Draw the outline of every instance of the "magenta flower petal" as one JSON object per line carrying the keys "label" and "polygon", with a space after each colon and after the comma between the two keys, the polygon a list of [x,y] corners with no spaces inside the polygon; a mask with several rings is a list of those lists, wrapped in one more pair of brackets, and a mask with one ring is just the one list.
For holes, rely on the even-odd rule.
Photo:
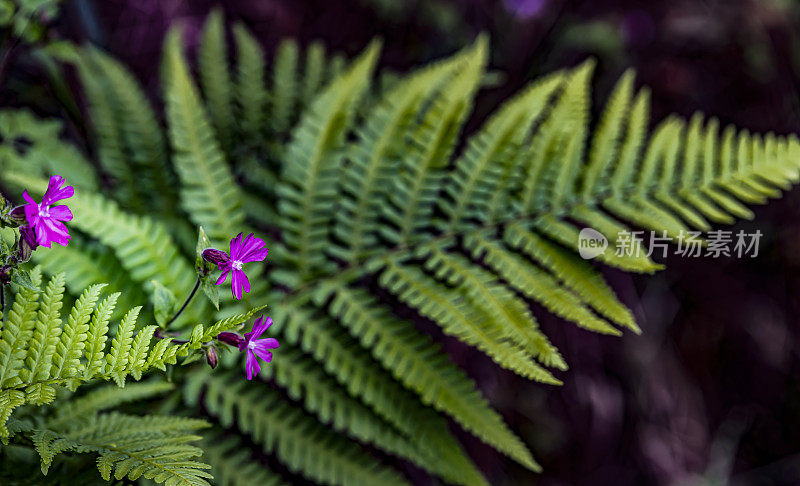
{"label": "magenta flower petal", "polygon": [[262,334],[270,327],[272,323],[272,319],[268,316],[265,320],[263,316],[256,319],[254,323],[253,328],[251,332],[245,334],[245,338],[248,342],[254,340],[259,339]]}
{"label": "magenta flower petal", "polygon": [[265,347],[258,346],[258,344],[251,350],[256,356],[266,363],[271,362],[272,358],[272,353]]}
{"label": "magenta flower petal", "polygon": [[230,241],[230,255],[232,260],[239,260],[239,255],[240,257],[241,252],[243,233],[240,233]]}
{"label": "magenta flower petal", "polygon": [[247,350],[246,365],[246,376],[248,380],[252,380],[254,376],[260,372],[260,366],[256,357],[254,353],[249,349]]}
{"label": "magenta flower petal", "polygon": [[227,276],[230,271],[230,269],[229,268],[224,270],[218,279],[215,284],[220,285],[224,283],[227,278]]}
{"label": "magenta flower petal", "polygon": [[272,318],[262,316],[254,322],[253,330],[244,336],[244,342],[239,344],[240,350],[246,350],[247,354],[246,363],[246,373],[248,381],[261,370],[256,358],[259,358],[268,364],[272,359],[272,353],[268,350],[278,348],[279,344],[278,340],[274,338],[257,339],[272,325]]}
{"label": "magenta flower petal", "polygon": [[252,233],[242,242],[241,252],[239,259],[244,262],[262,261],[266,258],[268,250],[264,241],[256,237]]}
{"label": "magenta flower petal", "polygon": [[63,176],[53,175],[49,182],[48,188],[43,198],[43,204],[50,205],[58,201],[72,197],[74,194],[74,188],[71,186],[67,186],[63,188],[59,187],[65,183]]}
{"label": "magenta flower petal", "polygon": [[265,350],[270,349],[275,349],[279,348],[279,343],[277,339],[273,338],[267,338],[255,340],[255,349],[261,349]]}
{"label": "magenta flower petal", "polygon": [[[242,290],[244,286],[243,277],[246,281],[246,277],[242,271],[234,268],[232,271],[232,291],[233,295],[237,300],[241,300],[242,296]],[[249,282],[248,287],[249,289]]]}
{"label": "magenta flower petal", "polygon": [[73,186],[60,187],[64,184],[64,178],[56,175],[51,178],[42,203],[38,203],[24,190],[23,197],[27,203],[24,207],[25,216],[29,227],[34,231],[37,244],[49,248],[53,242],[66,246],[70,239],[68,230],[62,221],[70,221],[74,218],[68,207],[63,205],[51,207],[54,202],[74,196]]}
{"label": "magenta flower petal", "polygon": [[59,221],[70,221],[73,219],[73,215],[68,207],[64,205],[60,205],[58,206],[54,206],[50,208],[50,215],[55,219]]}

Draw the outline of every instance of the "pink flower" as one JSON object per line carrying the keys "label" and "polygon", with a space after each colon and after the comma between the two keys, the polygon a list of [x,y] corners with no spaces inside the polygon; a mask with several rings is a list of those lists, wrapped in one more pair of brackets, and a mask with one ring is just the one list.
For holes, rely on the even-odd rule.
{"label": "pink flower", "polygon": [[244,263],[256,261],[263,261],[267,256],[268,250],[264,241],[256,237],[252,233],[243,239],[243,232],[230,241],[230,256],[220,250],[210,248],[203,251],[203,258],[217,265],[222,272],[215,285],[220,285],[225,283],[228,273],[232,273],[231,285],[233,296],[238,300],[242,299],[242,294],[250,291],[250,285],[246,275],[242,269]]}
{"label": "pink flower", "polygon": [[25,216],[28,224],[35,232],[36,241],[39,245],[50,248],[52,241],[64,246],[68,244],[70,236],[66,227],[61,221],[72,221],[73,215],[66,205],[51,206],[56,202],[74,196],[74,190],[72,186],[61,187],[64,183],[64,179],[60,176],[56,175],[50,178],[49,185],[41,203],[37,203],[25,190],[22,195],[27,203],[24,207]]}
{"label": "pink flower", "polygon": [[244,336],[244,340],[238,343],[240,351],[246,350],[247,354],[246,359],[246,376],[249,381],[260,372],[260,366],[258,362],[257,357],[268,364],[272,359],[272,354],[268,349],[275,349],[279,347],[279,342],[274,338],[257,339],[271,326],[273,320],[267,316],[265,320],[263,316],[254,321],[253,330]]}

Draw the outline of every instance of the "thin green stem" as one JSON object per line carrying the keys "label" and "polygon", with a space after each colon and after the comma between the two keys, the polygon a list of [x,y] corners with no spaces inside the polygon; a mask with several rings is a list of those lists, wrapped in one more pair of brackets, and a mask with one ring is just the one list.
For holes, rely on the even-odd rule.
{"label": "thin green stem", "polygon": [[186,308],[197,292],[201,283],[201,277],[202,276],[198,275],[195,285],[193,289],[188,297],[182,306],[177,312],[164,326],[165,328],[169,326],[173,322],[175,321]]}

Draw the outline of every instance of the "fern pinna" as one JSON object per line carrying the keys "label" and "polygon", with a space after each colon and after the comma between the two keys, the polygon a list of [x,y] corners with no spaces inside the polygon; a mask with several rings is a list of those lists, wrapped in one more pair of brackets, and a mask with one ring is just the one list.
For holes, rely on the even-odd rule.
{"label": "fern pinna", "polygon": [[[687,122],[671,116],[649,131],[649,95],[646,87],[636,91],[633,73],[623,75],[592,132],[590,110],[591,61],[538,79],[502,105],[474,134],[462,134],[486,71],[488,40],[482,37],[457,54],[410,73],[385,87],[374,81],[381,45],[376,41],[350,63],[327,55],[317,43],[304,50],[288,40],[277,50],[270,74],[259,45],[243,25],[234,26],[231,61],[221,14],[208,17],[198,52],[199,84],[193,81],[177,28],[166,37],[163,75],[166,130],[129,71],[106,54],[91,48],[58,49],[50,54],[76,66],[86,95],[100,174],[113,178],[84,177],[74,225],[80,236],[71,252],[107,254],[131,291],[151,292],[150,280],[158,280],[176,295],[184,295],[192,286],[193,236],[187,220],[206,229],[211,245],[220,246],[240,224],[271,241],[270,271],[250,275],[251,292],[236,302],[221,294],[220,318],[268,301],[281,346],[271,366],[262,368],[253,383],[233,380],[233,361],[222,357],[220,375],[198,367],[185,377],[182,410],[224,428],[225,442],[210,444],[208,460],[222,484],[247,484],[248,477],[268,477],[277,484],[302,478],[323,484],[406,484],[407,479],[363,447],[369,446],[410,462],[452,484],[487,483],[447,427],[450,419],[498,451],[535,471],[540,468],[526,444],[508,427],[464,371],[406,317],[409,309],[513,372],[554,386],[569,379],[568,364],[539,326],[530,302],[589,331],[614,335],[641,330],[601,275],[601,267],[577,255],[579,229],[590,225],[614,244],[620,234],[639,228],[674,236],[753,216],[747,205],[764,203],[798,180],[800,145],[794,136],[755,135],[697,115]],[[3,180],[28,188],[54,164],[11,151]],[[598,256],[600,264],[648,274],[662,267],[643,252],[606,252]],[[1,114],[32,132],[54,131],[53,126],[19,111]],[[35,257],[46,274],[88,275],[88,270],[66,268],[49,258]],[[88,161],[72,151],[66,170],[92,172]],[[213,310],[198,299],[178,327]],[[256,473],[251,466],[262,451],[273,457]],[[172,177],[179,190],[163,193],[154,187]],[[269,469],[274,460],[286,467],[279,472]],[[255,449],[243,454],[239,444],[252,444]],[[157,264],[145,256],[166,254]]]}

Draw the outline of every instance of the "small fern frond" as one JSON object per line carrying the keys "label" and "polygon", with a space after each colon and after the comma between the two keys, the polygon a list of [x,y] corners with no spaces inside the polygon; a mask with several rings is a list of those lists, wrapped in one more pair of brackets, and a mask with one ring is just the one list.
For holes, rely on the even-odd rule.
{"label": "small fern frond", "polygon": [[[138,380],[152,367],[164,370],[167,364],[175,364],[179,356],[186,356],[221,332],[235,330],[258,309],[222,320],[206,328],[201,324],[195,325],[187,342],[180,344],[172,343],[170,338],[160,339],[151,347],[155,326],[145,326],[134,334],[139,307],[134,308],[125,315],[117,329],[108,353],[104,354],[108,338],[109,320],[119,295],[113,294],[98,303],[104,284],[96,284],[86,289],[76,301],[64,323],[60,312],[65,285],[63,274],[58,274],[48,282],[41,293],[24,288],[18,290],[0,339],[0,391],[2,398],[0,438],[7,439],[9,431],[4,425],[14,408],[24,403],[42,405],[54,401],[56,387],[63,386],[71,390],[95,379],[114,380],[119,387],[123,387],[127,376],[131,375]],[[37,266],[30,274],[35,286],[41,285],[41,270]]]}
{"label": "small fern frond", "polygon": [[88,423],[81,422],[60,427],[53,431],[47,424],[33,433],[33,440],[42,461],[42,472],[46,474],[54,456],[69,449],[81,453],[98,453],[97,466],[101,476],[108,482],[113,474],[116,480],[127,478],[132,481],[142,478],[150,479],[157,483],[172,486],[209,486],[208,480],[214,477],[205,470],[211,467],[195,459],[202,455],[202,450],[191,444],[202,438],[192,434],[195,430],[207,427],[207,423],[201,420],[166,416],[150,416],[140,417],[114,413],[99,415]]}

